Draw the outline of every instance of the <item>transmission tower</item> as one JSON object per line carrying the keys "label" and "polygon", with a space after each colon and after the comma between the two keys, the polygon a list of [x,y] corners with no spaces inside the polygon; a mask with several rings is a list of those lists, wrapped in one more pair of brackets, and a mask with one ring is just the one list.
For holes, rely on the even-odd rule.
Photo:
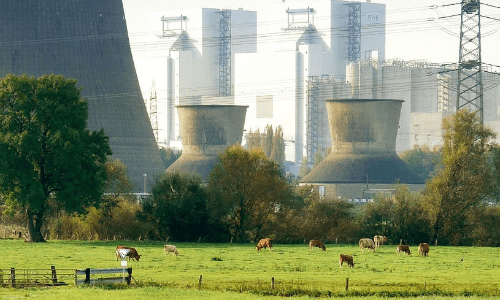
{"label": "transmission tower", "polygon": [[157,109],[157,98],[154,79],[152,85],[149,104],[150,104],[149,116],[151,125],[154,135],[156,142],[158,142],[158,130]]}
{"label": "transmission tower", "polygon": [[458,76],[457,99],[457,111],[464,107],[474,111],[479,111],[481,123],[483,123],[483,90],[482,71],[481,48],[481,42],[480,9],[481,5],[480,0],[461,0],[461,7],[460,45],[459,53]]}

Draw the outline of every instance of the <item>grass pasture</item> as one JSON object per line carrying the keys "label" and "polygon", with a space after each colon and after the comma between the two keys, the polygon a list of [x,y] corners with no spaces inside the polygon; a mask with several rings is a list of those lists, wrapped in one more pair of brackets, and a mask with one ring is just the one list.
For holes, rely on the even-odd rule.
{"label": "grass pasture", "polygon": [[[68,286],[48,288],[26,288],[22,289],[0,288],[0,299],[15,299],[28,296],[38,299],[66,299],[70,294],[72,299],[89,299],[88,294],[93,294],[90,298],[143,299],[171,298],[182,299],[250,299],[273,298],[277,295],[285,296],[324,297],[332,296],[378,298],[390,297],[394,298],[411,296],[435,299],[463,296],[468,299],[481,298],[496,298],[500,296],[500,252],[498,248],[476,247],[432,247],[428,257],[419,257],[416,246],[411,246],[412,256],[396,255],[396,246],[385,245],[374,253],[367,251],[363,254],[356,245],[327,245],[327,251],[309,250],[307,245],[275,245],[272,251],[257,252],[253,244],[215,244],[175,243],[179,252],[179,257],[163,254],[163,243],[151,242],[121,242],[51,241],[41,244],[31,244],[9,239],[0,241],[3,253],[0,268],[7,274],[10,269],[49,269],[52,264],[58,269],[120,268],[120,262],[115,259],[115,247],[119,245],[135,247],[142,256],[140,261],[130,261],[128,266],[133,268],[133,285],[129,287],[120,285],[97,287],[75,287],[71,276],[59,280],[67,282]],[[339,254],[353,255],[356,268],[338,267]],[[349,292],[345,291],[347,278],[349,278]],[[199,291],[199,276],[202,275],[202,287]],[[271,289],[271,277],[274,277],[275,287]],[[7,282],[9,275],[3,275],[3,281]]]}

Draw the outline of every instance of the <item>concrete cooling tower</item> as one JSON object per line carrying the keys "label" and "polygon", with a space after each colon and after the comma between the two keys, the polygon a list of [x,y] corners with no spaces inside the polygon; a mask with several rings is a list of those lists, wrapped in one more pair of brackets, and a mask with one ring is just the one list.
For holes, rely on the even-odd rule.
{"label": "concrete cooling tower", "polygon": [[222,105],[188,105],[184,106],[177,106],[183,151],[181,156],[167,169],[167,172],[189,172],[200,174],[203,180],[207,181],[211,171],[217,162],[217,157],[218,153],[222,152],[230,145],[241,143],[247,107],[248,106]]}
{"label": "concrete cooling tower", "polygon": [[114,158],[118,158],[127,166],[129,175],[135,184],[135,191],[142,192],[144,188],[144,173],[149,182],[153,181],[155,175],[164,171],[142,97],[131,53],[123,8],[121,0],[4,0],[0,10],[0,77],[10,74],[25,75],[37,77],[46,74],[60,74],[67,78],[75,78],[83,89],[81,95],[88,100],[89,106],[88,129],[93,130],[104,129],[109,139]]}
{"label": "concrete cooling tower", "polygon": [[396,138],[402,103],[402,100],[373,99],[366,100],[362,99],[351,99],[347,100],[330,100],[326,102],[332,143],[332,151],[330,155],[307,175],[301,182],[308,183],[363,183],[392,184],[396,182],[411,184],[421,183],[409,170],[404,162],[400,159],[395,150]]}

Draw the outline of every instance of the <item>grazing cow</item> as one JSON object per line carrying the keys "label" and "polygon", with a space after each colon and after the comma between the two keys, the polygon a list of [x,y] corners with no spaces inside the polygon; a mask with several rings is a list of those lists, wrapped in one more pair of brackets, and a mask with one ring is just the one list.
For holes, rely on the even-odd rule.
{"label": "grazing cow", "polygon": [[259,251],[263,248],[268,248],[269,251],[271,251],[272,247],[272,241],[268,238],[264,238],[266,239],[261,239],[257,245],[257,251]]}
{"label": "grazing cow", "polygon": [[419,255],[426,256],[428,256],[429,250],[429,245],[426,243],[420,243],[418,247]]}
{"label": "grazing cow", "polygon": [[165,254],[167,254],[171,253],[176,256],[178,256],[178,252],[176,246],[172,245],[164,245],[164,250]]}
{"label": "grazing cow", "polygon": [[387,243],[387,237],[378,235],[374,236],[374,239],[375,247],[379,247],[383,245],[385,243]]}
{"label": "grazing cow", "polygon": [[118,245],[116,249],[116,253],[117,261],[119,257],[120,258],[125,259],[127,256],[129,261],[130,259],[139,261],[141,255],[139,255],[136,249],[131,247],[119,246]]}
{"label": "grazing cow", "polygon": [[324,251],[326,251],[326,247],[325,246],[321,241],[317,240],[310,240],[309,243],[309,248],[310,250],[314,248],[315,247],[321,248]]}
{"label": "grazing cow", "polygon": [[353,268],[354,266],[353,257],[349,255],[346,255],[340,254],[339,264],[341,268],[342,267],[344,262],[348,264],[349,267]]}
{"label": "grazing cow", "polygon": [[405,245],[398,245],[397,248],[397,252],[398,254],[402,252],[403,252],[408,255],[412,255],[411,254],[409,246]]}
{"label": "grazing cow", "polygon": [[364,238],[359,240],[359,246],[363,253],[364,253],[364,249],[367,248],[372,249],[372,252],[375,252],[375,245],[373,240],[368,238]]}

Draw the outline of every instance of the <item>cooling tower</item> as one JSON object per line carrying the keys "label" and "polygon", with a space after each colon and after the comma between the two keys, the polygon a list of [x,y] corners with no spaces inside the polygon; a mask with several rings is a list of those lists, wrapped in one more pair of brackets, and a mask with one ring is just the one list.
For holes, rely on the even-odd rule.
{"label": "cooling tower", "polygon": [[195,105],[177,106],[178,116],[179,116],[181,137],[183,148],[182,154],[167,170],[167,172],[189,172],[200,174],[204,181],[208,180],[209,174],[217,162],[217,154],[225,150],[229,145],[233,145],[241,142],[247,106],[223,105]]}
{"label": "cooling tower", "polygon": [[144,188],[144,173],[151,183],[155,175],[164,171],[142,97],[131,53],[122,3],[120,0],[4,0],[0,12],[0,77],[10,73],[19,75],[24,74],[37,77],[46,74],[60,74],[67,78],[75,78],[83,89],[81,95],[88,100],[89,106],[88,128],[93,131],[103,128],[110,139],[110,145],[113,152],[113,158],[118,158],[127,166],[129,175],[135,184],[135,190],[142,192]]}
{"label": "cooling tower", "polygon": [[370,99],[352,99],[347,100],[330,100],[326,102],[332,143],[332,151],[330,155],[307,175],[301,182],[308,183],[369,183],[392,184],[397,181],[408,184],[421,183],[409,170],[404,162],[400,159],[395,150],[396,138],[402,103],[402,100]]}

